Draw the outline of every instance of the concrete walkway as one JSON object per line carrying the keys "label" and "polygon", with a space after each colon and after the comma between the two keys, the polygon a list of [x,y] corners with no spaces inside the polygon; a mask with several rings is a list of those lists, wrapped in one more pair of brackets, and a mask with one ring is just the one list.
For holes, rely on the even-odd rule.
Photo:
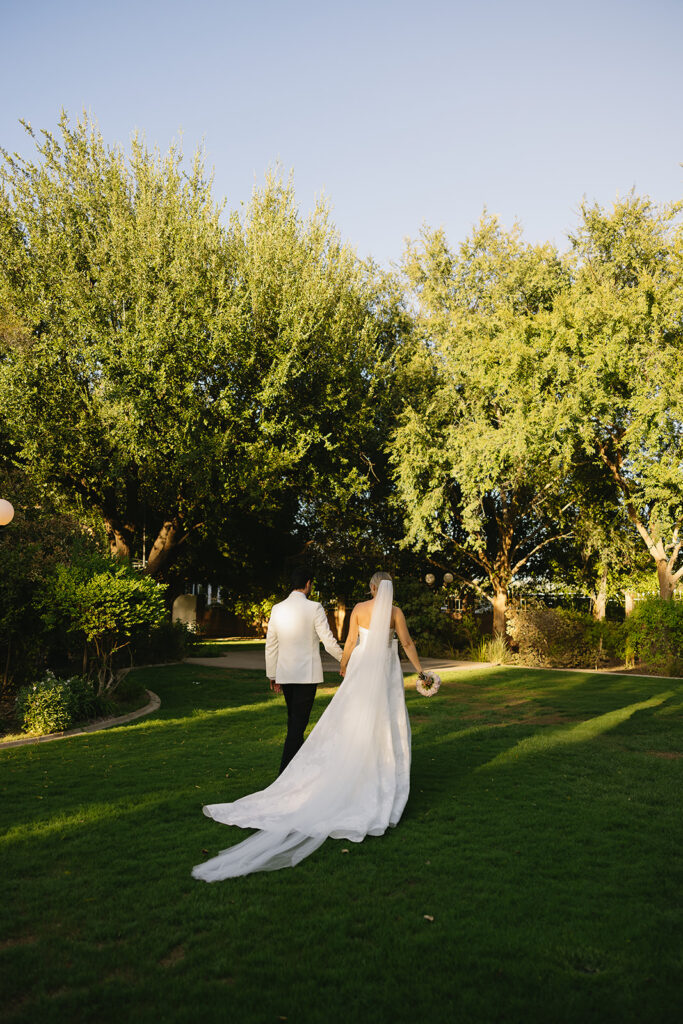
{"label": "concrete walkway", "polygon": [[[265,675],[265,663],[263,647],[250,650],[237,650],[214,658],[186,658],[184,663],[228,669],[244,669],[261,672]],[[463,660],[420,658],[424,669],[438,672],[442,670],[470,669],[490,667],[486,664]],[[337,672],[339,663],[325,653],[322,657],[323,669],[327,672]],[[409,662],[402,660],[401,664],[404,674],[410,674],[416,672]]]}
{"label": "concrete walkway", "polygon": [[[624,666],[600,668],[553,668],[511,664],[501,665],[454,659],[422,658],[421,663],[425,669],[439,672],[443,671],[494,668],[514,670],[601,675],[636,676],[643,678],[657,678],[679,682],[681,678],[651,675],[635,670],[626,670]],[[184,663],[213,667],[231,669],[243,669],[261,672],[265,675],[265,668],[263,648],[259,647],[251,650],[238,650],[214,658],[186,658]],[[327,672],[338,672],[338,663],[325,653],[322,657],[323,669]],[[401,665],[404,675],[414,674],[415,670],[406,660],[402,660]]]}

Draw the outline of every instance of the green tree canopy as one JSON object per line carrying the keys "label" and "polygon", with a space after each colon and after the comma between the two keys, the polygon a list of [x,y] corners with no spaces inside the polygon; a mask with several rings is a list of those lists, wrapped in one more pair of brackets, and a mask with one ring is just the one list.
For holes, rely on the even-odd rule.
{"label": "green tree canopy", "polygon": [[343,497],[369,489],[369,469],[361,454],[369,444],[377,448],[374,410],[385,401],[396,337],[380,308],[383,288],[374,269],[363,265],[338,237],[321,202],[306,221],[299,215],[291,183],[271,175],[241,216],[234,212],[225,224],[198,156],[187,173],[178,150],[152,154],[135,138],[129,155],[106,146],[96,127],[85,118],[73,126],[63,114],[58,137],[46,131],[36,141],[36,163],[4,154],[0,196],[0,377],[7,428],[18,459],[74,508],[96,510],[105,522],[112,553],[125,556],[140,551],[143,528],[153,540],[148,555],[148,572],[163,577],[182,545],[209,540],[224,555],[257,544],[261,530],[285,537],[304,501],[332,480]]}
{"label": "green tree canopy", "polygon": [[423,378],[421,397],[409,403],[394,437],[393,454],[398,490],[405,512],[409,541],[459,566],[460,579],[473,586],[493,604],[495,629],[504,632],[508,586],[518,574],[532,570],[537,553],[566,533],[561,523],[567,494],[566,472],[557,440],[558,405],[564,369],[555,362],[551,342],[553,302],[567,283],[561,263],[553,247],[525,245],[518,227],[506,233],[496,218],[486,216],[456,252],[450,249],[442,231],[425,231],[420,245],[409,247],[405,269],[416,296],[423,342],[412,371],[412,380]]}
{"label": "green tree canopy", "polygon": [[608,502],[621,506],[657,567],[661,597],[669,599],[683,572],[679,559],[682,550],[683,508],[683,235],[680,222],[682,203],[657,206],[648,199],[630,195],[614,204],[612,211],[583,204],[579,228],[571,237],[570,265],[573,283],[556,304],[555,342],[558,360],[564,359],[569,370],[566,393],[568,425],[567,442],[582,463],[592,463],[592,472],[602,476],[602,490],[611,490]]}

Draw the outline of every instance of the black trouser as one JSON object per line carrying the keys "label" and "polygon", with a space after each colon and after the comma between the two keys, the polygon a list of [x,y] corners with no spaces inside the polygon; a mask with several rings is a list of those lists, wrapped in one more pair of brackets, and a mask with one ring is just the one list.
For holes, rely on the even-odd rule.
{"label": "black trouser", "polygon": [[303,744],[305,732],[313,705],[318,684],[282,684],[282,690],[286,701],[288,717],[288,726],[279,774],[281,774]]}

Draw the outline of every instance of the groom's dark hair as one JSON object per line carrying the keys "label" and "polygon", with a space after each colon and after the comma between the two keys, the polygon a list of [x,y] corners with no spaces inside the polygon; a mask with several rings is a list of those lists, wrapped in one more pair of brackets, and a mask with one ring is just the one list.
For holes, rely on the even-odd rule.
{"label": "groom's dark hair", "polygon": [[313,575],[310,569],[303,567],[299,567],[292,570],[290,578],[291,587],[295,590],[303,590],[305,587],[308,581],[313,579]]}

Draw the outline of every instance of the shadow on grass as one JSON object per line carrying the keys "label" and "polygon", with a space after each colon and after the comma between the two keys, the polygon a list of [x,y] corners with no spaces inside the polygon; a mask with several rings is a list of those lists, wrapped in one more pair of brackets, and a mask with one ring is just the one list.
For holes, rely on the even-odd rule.
{"label": "shadow on grass", "polygon": [[659,706],[674,695],[673,691],[669,691],[645,701],[641,701],[573,725],[550,730],[545,729],[529,737],[523,739],[513,747],[498,755],[481,767],[485,769],[515,762],[530,754],[549,751],[559,746],[589,741],[627,721],[632,715],[641,710]]}
{"label": "shadow on grass", "polygon": [[[297,868],[205,887],[189,877],[192,865],[246,837],[246,830],[223,827],[201,815],[201,804],[234,798],[270,784],[276,773],[287,718],[282,698],[270,697],[260,674],[180,666],[146,678],[163,702],[158,715],[114,730],[6,752],[0,758],[0,820],[6,827],[0,912],[8,941],[0,949],[4,1012],[18,1024],[135,1020],[184,1024],[200,1015],[206,1024],[283,1019],[329,1024],[369,1017],[406,1024],[419,1020],[451,1020],[617,1024],[630,1019],[652,1024],[674,1019],[680,992],[675,860],[681,845],[676,764],[619,748],[624,737],[648,750],[662,736],[677,738],[666,695],[645,681],[502,671],[450,678],[436,697],[424,702],[408,691],[408,706],[416,721],[411,797],[399,827],[359,845],[331,840]],[[556,756],[510,758],[545,737]],[[519,770],[480,772],[506,754]],[[565,719],[560,729],[543,721],[542,705]],[[332,694],[320,693],[312,719],[320,717]],[[481,708],[487,720],[474,723],[465,716]]]}
{"label": "shadow on grass", "polygon": [[[15,806],[14,825],[7,837],[12,841],[45,831],[58,833],[79,826],[90,816],[100,821],[134,814],[137,806],[155,815],[172,807],[181,815],[183,803],[199,814],[202,803],[231,801],[269,785],[275,778],[286,725],[284,701],[268,694],[261,674],[183,665],[165,669],[156,683],[148,682],[162,697],[162,709],[156,715],[105,732],[76,737],[32,751],[19,747],[14,756],[44,793]],[[512,679],[509,670],[480,672],[482,697],[504,713],[502,721],[467,724],[458,719],[460,678],[450,678],[444,687],[446,700],[439,695],[427,702],[408,693],[410,712],[421,711],[423,720],[414,732],[412,790],[406,816],[418,817],[478,787],[474,772],[517,762],[529,755],[590,741],[626,722],[636,711],[660,707],[673,695],[668,691],[560,728],[534,726],[534,721],[505,723],[505,702],[512,694],[525,693],[531,702],[545,705],[559,692],[564,707],[567,695],[595,685],[596,675],[550,676],[547,681],[520,669]],[[638,688],[638,681],[630,678],[618,681],[599,676],[607,691],[583,695],[589,704],[613,703],[616,695]],[[312,727],[333,698],[332,689],[317,696],[311,723]],[[83,784],[72,788],[68,781],[77,763],[85,777]],[[55,815],[47,798],[58,790],[60,814]],[[111,792],[111,802],[102,803],[102,791]],[[125,789],[125,797],[116,792],[117,779]]]}

